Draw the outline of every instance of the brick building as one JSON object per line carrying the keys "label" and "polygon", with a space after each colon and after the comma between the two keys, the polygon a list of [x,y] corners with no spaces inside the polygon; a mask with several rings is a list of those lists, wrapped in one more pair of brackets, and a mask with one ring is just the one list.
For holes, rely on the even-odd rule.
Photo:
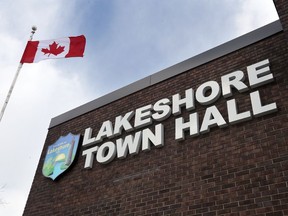
{"label": "brick building", "polygon": [[[288,126],[287,122],[288,102],[288,52],[288,2],[284,0],[274,0],[280,18],[279,20],[143,79],[52,119],[44,146],[24,212],[28,216],[51,215],[55,216],[72,215],[221,215],[288,215]],[[61,137],[70,133],[81,135],[77,153],[72,165],[63,174],[52,180],[43,176],[42,170],[48,147]]]}

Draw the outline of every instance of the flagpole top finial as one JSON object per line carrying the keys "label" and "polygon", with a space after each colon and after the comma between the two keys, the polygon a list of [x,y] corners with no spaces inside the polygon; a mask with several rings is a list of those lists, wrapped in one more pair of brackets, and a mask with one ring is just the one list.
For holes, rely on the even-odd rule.
{"label": "flagpole top finial", "polygon": [[32,32],[35,33],[35,32],[37,29],[37,28],[34,24],[32,27]]}

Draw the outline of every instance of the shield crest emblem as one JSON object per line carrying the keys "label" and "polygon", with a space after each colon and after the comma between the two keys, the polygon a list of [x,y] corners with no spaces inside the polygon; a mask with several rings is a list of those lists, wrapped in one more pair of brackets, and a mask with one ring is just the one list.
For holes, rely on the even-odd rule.
{"label": "shield crest emblem", "polygon": [[42,170],[43,175],[48,178],[50,178],[54,180],[60,175],[67,170],[74,160],[77,152],[80,135],[75,135],[71,133],[69,133],[69,134],[65,136],[61,136],[55,143],[49,146],[47,151]]}

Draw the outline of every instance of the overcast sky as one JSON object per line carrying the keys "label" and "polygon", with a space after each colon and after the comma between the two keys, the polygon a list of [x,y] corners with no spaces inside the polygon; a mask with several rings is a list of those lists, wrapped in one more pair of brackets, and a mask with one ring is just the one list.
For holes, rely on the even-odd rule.
{"label": "overcast sky", "polygon": [[21,57],[30,34],[32,25],[36,25],[38,29],[34,36],[34,40],[44,40],[84,34],[87,40],[84,58],[78,58],[47,60],[34,64],[24,64],[3,118],[0,124],[0,186],[5,185],[0,191],[0,202],[6,202],[0,206],[0,215],[22,215],[47,133],[47,129],[52,118],[90,101],[205,51],[278,19],[276,11],[272,0],[144,0],[35,0],[1,0],[0,6],[0,106],[2,107],[13,79]]}

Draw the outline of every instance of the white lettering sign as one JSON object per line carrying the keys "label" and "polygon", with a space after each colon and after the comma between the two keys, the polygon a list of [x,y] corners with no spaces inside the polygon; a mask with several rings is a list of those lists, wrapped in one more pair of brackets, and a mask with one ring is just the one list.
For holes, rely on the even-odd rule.
{"label": "white lettering sign", "polygon": [[[88,148],[81,153],[85,158],[85,168],[92,168],[94,160],[102,164],[106,164],[112,161],[116,158],[123,159],[130,155],[136,155],[141,151],[147,151],[151,150],[151,146],[160,147],[164,146],[164,125],[160,123],[155,125],[154,130],[147,128],[132,134],[133,131],[151,125],[155,122],[160,122],[168,119],[171,115],[176,116],[180,115],[184,109],[188,112],[190,112],[188,121],[181,117],[175,118],[175,140],[185,140],[185,133],[191,137],[199,136],[201,134],[208,133],[212,127],[225,127],[229,125],[251,120],[253,116],[257,117],[269,114],[277,111],[277,106],[275,102],[264,104],[261,99],[259,90],[253,91],[256,88],[274,81],[273,75],[270,71],[269,60],[266,59],[247,67],[247,71],[249,86],[244,83],[245,76],[243,71],[238,70],[222,76],[220,84],[215,81],[208,81],[200,85],[195,91],[191,88],[187,89],[183,97],[178,93],[171,96],[171,99],[167,98],[162,98],[153,104],[149,104],[126,113],[115,118],[114,124],[109,120],[103,122],[98,132],[92,138],[93,129],[88,127],[85,131],[82,146]],[[250,100],[251,110],[238,110],[238,102],[234,99],[226,100],[226,112],[229,116],[226,122],[221,112],[214,104],[222,95],[225,99],[231,97],[235,91],[242,93],[249,91],[249,87],[253,90],[248,97],[246,101]],[[203,118],[201,120],[195,111],[197,102],[201,106],[208,106],[205,111]],[[115,138],[116,142],[108,141],[98,146],[99,143],[111,138]],[[126,136],[116,139],[124,132],[131,133]]]}

